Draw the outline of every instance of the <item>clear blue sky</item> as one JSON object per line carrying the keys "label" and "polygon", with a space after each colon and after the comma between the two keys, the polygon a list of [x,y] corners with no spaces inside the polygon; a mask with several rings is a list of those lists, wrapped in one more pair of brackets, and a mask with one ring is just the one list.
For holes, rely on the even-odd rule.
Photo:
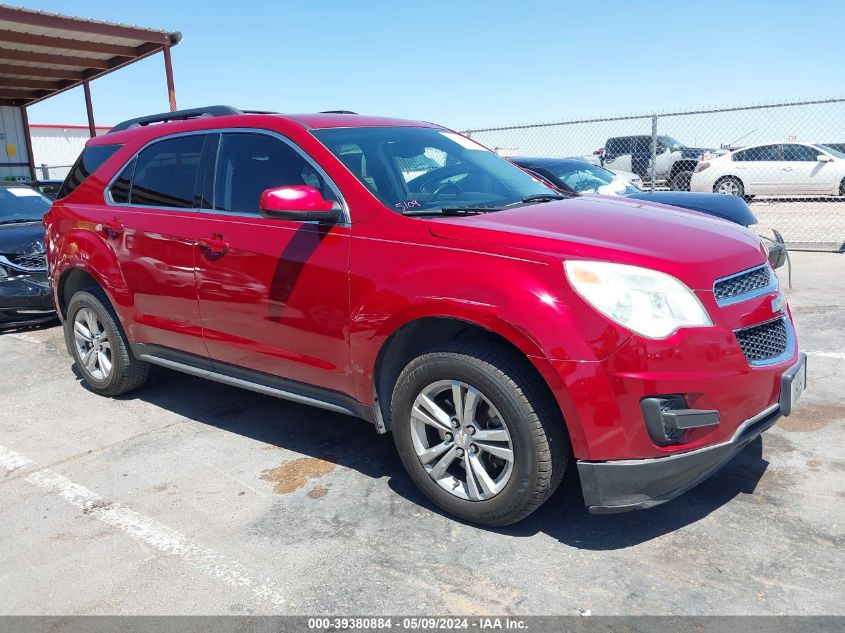
{"label": "clear blue sky", "polygon": [[[25,7],[182,32],[184,41],[172,50],[179,107],[222,103],[244,108],[294,112],[341,109],[434,121],[459,129],[475,126],[738,103],[844,95],[845,4],[842,0],[643,1],[543,2],[528,0],[322,1],[278,0],[274,2],[147,0],[133,2],[42,0],[22,3]],[[162,58],[158,55],[91,83],[97,122],[104,124],[168,109]],[[37,123],[85,123],[84,99],[80,88],[30,108],[30,121]]]}

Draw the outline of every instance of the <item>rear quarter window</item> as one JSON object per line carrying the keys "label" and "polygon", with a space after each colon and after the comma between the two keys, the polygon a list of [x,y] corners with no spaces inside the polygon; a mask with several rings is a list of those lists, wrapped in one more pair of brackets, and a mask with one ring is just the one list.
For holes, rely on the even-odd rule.
{"label": "rear quarter window", "polygon": [[106,161],[120,149],[123,145],[100,145],[85,148],[73,166],[58,192],[57,199],[60,199],[68,195],[78,187]]}

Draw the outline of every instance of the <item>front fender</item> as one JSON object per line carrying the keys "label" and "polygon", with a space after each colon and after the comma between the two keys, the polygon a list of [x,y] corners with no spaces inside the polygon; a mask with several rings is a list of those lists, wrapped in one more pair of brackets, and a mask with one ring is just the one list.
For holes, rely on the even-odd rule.
{"label": "front fender", "polygon": [[415,254],[413,245],[396,245],[396,259],[389,254],[395,245],[388,243],[384,246],[388,262],[404,257],[403,274],[394,276],[372,249],[359,262],[353,249],[353,272],[351,290],[352,311],[350,341],[358,398],[371,404],[374,371],[379,353],[389,337],[402,327],[417,320],[432,317],[457,319],[483,328],[505,339],[528,357],[536,366],[539,361],[595,361],[605,359],[629,337],[627,332],[602,318],[566,285],[561,262],[553,258],[532,261],[448,247],[449,253],[432,253],[430,245]]}

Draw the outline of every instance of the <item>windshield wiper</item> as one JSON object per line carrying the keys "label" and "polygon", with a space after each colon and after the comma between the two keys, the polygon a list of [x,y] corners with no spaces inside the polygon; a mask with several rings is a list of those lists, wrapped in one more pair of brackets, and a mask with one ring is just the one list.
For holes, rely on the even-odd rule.
{"label": "windshield wiper", "polygon": [[441,215],[472,215],[500,211],[504,207],[463,206],[465,207],[445,207],[437,209],[410,209],[403,212],[403,215],[408,216]]}
{"label": "windshield wiper", "polygon": [[4,220],[0,220],[0,225],[5,224],[29,223],[41,222],[43,220],[35,218],[37,219],[18,219]]}
{"label": "windshield wiper", "polygon": [[542,194],[534,194],[521,199],[521,203],[544,202],[567,199],[577,194],[549,193],[544,193]]}

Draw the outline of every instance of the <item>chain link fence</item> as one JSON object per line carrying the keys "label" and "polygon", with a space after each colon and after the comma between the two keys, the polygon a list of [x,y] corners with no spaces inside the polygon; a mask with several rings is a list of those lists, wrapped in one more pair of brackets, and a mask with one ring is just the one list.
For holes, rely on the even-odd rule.
{"label": "chain link fence", "polygon": [[72,165],[48,165],[43,163],[36,166],[36,171],[37,179],[42,181],[53,180],[64,180],[71,169]]}
{"label": "chain link fence", "polygon": [[[763,235],[777,229],[791,249],[845,251],[845,97],[781,103],[725,107],[682,112],[667,112],[479,128],[463,131],[470,137],[505,156],[556,157],[579,159],[616,172],[617,181],[627,179],[645,190],[670,189],[745,196],[759,223],[758,229]],[[588,171],[573,169],[566,183],[579,191],[604,193]]]}

